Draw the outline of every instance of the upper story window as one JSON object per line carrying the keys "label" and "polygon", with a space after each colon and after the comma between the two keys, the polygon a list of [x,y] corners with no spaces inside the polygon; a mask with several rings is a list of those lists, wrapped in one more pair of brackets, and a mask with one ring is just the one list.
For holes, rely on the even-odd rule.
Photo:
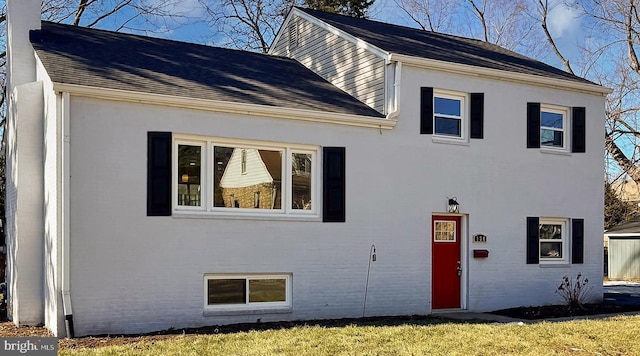
{"label": "upper story window", "polygon": [[565,148],[567,120],[567,109],[562,109],[543,106],[541,107],[540,122],[540,143],[541,147],[548,147],[564,149]]}
{"label": "upper story window", "polygon": [[174,209],[188,211],[202,211],[241,214],[257,213],[318,215],[317,198],[318,193],[317,160],[319,147],[313,146],[278,144],[250,141],[219,139],[195,139],[177,136],[174,143],[175,154],[174,173],[176,184]]}
{"label": "upper story window", "polygon": [[434,94],[433,108],[434,132],[435,135],[453,138],[464,138],[464,120],[465,96],[436,92]]}
{"label": "upper story window", "polygon": [[484,135],[484,93],[464,93],[428,87],[420,87],[420,134],[432,134],[435,142],[462,144],[467,144],[470,139],[482,139]]}
{"label": "upper story window", "polygon": [[587,134],[586,129],[586,111],[585,107],[567,107],[544,104],[536,102],[527,102],[527,125],[526,140],[527,148],[543,148],[542,152],[555,153],[582,153],[586,152]]}

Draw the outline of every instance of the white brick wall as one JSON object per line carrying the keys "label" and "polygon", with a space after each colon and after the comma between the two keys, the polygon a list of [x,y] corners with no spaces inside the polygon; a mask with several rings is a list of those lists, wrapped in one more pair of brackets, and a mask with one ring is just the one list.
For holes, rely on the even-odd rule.
{"label": "white brick wall", "polygon": [[43,81],[44,105],[44,150],[43,155],[44,165],[44,253],[45,257],[44,264],[44,323],[53,333],[59,336],[65,336],[61,295],[61,241],[61,209],[62,203],[60,186],[62,174],[59,156],[61,149],[61,136],[60,127],[61,119],[58,114],[58,97],[54,92],[50,79],[40,64],[38,68],[38,78]]}
{"label": "white brick wall", "polygon": [[8,302],[9,314],[16,325],[38,325],[44,321],[43,306],[43,281],[44,259],[43,222],[43,186],[42,182],[43,172],[42,162],[43,142],[43,111],[42,82],[35,82],[16,86],[11,97],[9,121],[7,128],[7,229],[9,298]]}
{"label": "white brick wall", "polygon": [[[464,240],[481,231],[489,237],[485,245],[469,243],[463,254],[468,255],[474,247],[490,249],[489,259],[468,259],[464,302],[470,310],[482,311],[522,305],[559,303],[555,290],[563,275],[582,273],[596,282],[602,275],[602,133],[603,97],[414,69],[405,66],[403,76],[402,109],[396,129],[388,131],[204,112],[71,97],[71,280],[76,334],[131,333],[161,329],[241,322],[362,316],[370,245],[376,244],[378,260],[371,265],[367,302],[367,315],[427,314],[431,312],[431,215],[445,210],[446,196],[457,196],[469,228]],[[146,131],[158,131],[327,146],[346,146],[347,167],[347,223],[337,223],[162,217],[146,217]],[[205,273],[262,273],[293,273],[293,306],[291,314],[231,315],[203,316],[203,277]],[[485,93],[485,138],[462,145],[434,143],[430,135],[419,135],[419,86]],[[587,154],[547,155],[535,149],[526,149],[526,101],[587,107]],[[524,264],[526,216],[573,217],[585,218],[585,264],[550,268]],[[603,290],[594,287],[592,297],[601,299]]]}

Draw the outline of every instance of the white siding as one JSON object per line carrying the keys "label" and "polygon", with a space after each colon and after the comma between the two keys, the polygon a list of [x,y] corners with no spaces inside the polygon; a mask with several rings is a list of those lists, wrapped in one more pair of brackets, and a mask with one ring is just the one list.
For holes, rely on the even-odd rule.
{"label": "white siding", "polygon": [[610,235],[608,254],[608,277],[614,279],[635,279],[640,278],[640,236],[621,236]]}
{"label": "white siding", "polygon": [[257,149],[246,149],[246,170],[248,174],[238,174],[241,170],[241,153],[242,149],[235,148],[220,182],[220,186],[224,188],[231,188],[246,187],[263,183],[269,183],[273,182],[273,179],[269,173]]}
{"label": "white siding", "polygon": [[385,63],[384,59],[364,49],[301,18],[296,16],[291,19],[290,26],[297,26],[298,40],[296,45],[291,46],[289,28],[284,28],[279,40],[274,46],[273,54],[290,57],[297,60],[310,69],[333,84],[381,113],[385,113],[385,104],[384,71]]}
{"label": "white siding", "polygon": [[[71,97],[71,247],[71,281],[77,334],[125,333],[240,322],[351,317],[362,316],[370,246],[375,243],[378,261],[371,263],[366,310],[367,315],[399,315],[431,313],[431,215],[445,210],[446,197],[456,196],[465,216],[463,261],[466,308],[477,312],[517,306],[559,303],[555,289],[563,276],[581,274],[597,282],[602,275],[602,197],[603,97],[404,67],[401,117],[395,130],[389,131],[208,112]],[[346,147],[346,205],[346,223],[258,219],[146,217],[146,139],[148,130],[265,141]],[[292,313],[205,315],[203,279],[206,273],[292,273]],[[419,96],[421,85],[459,91],[485,93],[485,138],[460,145],[433,143],[431,135],[419,135]],[[526,149],[526,102],[587,107],[587,153],[562,155],[541,153],[539,149]],[[549,268],[525,264],[526,216],[585,218],[585,264]],[[474,247],[490,250],[488,259],[471,258]],[[487,244],[469,243],[472,234],[486,233]],[[593,300],[602,299],[602,289],[595,284],[590,294]]]}

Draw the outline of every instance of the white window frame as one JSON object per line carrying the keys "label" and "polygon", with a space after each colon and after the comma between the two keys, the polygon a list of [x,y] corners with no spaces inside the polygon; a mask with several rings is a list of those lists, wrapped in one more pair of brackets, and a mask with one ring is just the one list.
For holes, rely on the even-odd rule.
{"label": "white window frame", "polygon": [[[273,309],[292,308],[292,274],[204,274],[204,306],[205,310],[243,310],[266,309]],[[208,281],[217,279],[219,280],[228,279],[245,279],[246,289],[245,304],[220,304],[210,305],[208,302]],[[249,286],[249,280],[263,280],[265,279],[285,279],[285,302],[249,302],[250,291]]]}
{"label": "white window frame", "polygon": [[[568,147],[567,143],[570,139],[569,135],[570,135],[568,128],[569,120],[569,108],[555,105],[541,104],[540,107],[540,126],[539,130],[540,142],[540,148],[543,150],[567,151]],[[563,132],[563,139],[562,146],[548,146],[542,144],[542,129]],[[561,114],[563,118],[562,121],[562,129],[560,129],[544,126],[542,124],[542,112],[547,112],[557,114]]]}
{"label": "white window frame", "polygon": [[[539,225],[551,224],[554,225],[561,225],[562,232],[560,240],[554,239],[548,239],[542,240],[538,235],[539,261],[540,264],[564,264],[568,263],[569,259],[569,237],[571,232],[569,230],[569,219],[561,218],[542,218],[542,216],[539,220]],[[560,242],[562,245],[562,258],[543,257],[541,254],[542,249],[540,245],[544,242]]]}
{"label": "white window frame", "polygon": [[[172,205],[174,213],[195,213],[213,216],[232,216],[261,218],[268,217],[319,218],[321,209],[320,192],[320,146],[280,143],[252,140],[247,140],[174,134],[173,147],[172,178],[174,183],[178,181],[178,145],[186,145],[201,146],[202,153],[201,162],[201,205],[197,207],[178,205],[178,189],[177,184],[173,184],[172,193],[173,201]],[[214,207],[213,191],[215,191],[213,170],[216,166],[214,152],[215,146],[220,146],[236,148],[246,148],[263,150],[280,151],[282,155],[281,209],[240,208]],[[293,180],[292,176],[292,153],[311,154],[311,210],[292,209]]]}
{"label": "white window frame", "polygon": [[[436,140],[440,140],[462,142],[468,142],[468,125],[469,117],[467,104],[468,100],[467,101],[468,94],[459,92],[438,89],[434,89],[433,100],[433,136]],[[447,118],[460,120],[460,136],[456,136],[443,134],[438,134],[436,131],[436,116]],[[437,114],[435,110],[435,102],[436,98],[441,98],[461,101],[460,102],[460,116],[441,114]]]}

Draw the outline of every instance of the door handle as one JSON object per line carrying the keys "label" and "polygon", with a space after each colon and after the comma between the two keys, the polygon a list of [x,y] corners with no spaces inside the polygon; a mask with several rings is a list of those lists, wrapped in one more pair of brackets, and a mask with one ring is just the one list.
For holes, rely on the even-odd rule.
{"label": "door handle", "polygon": [[458,277],[461,277],[462,273],[461,262],[459,261],[457,261],[457,273]]}

